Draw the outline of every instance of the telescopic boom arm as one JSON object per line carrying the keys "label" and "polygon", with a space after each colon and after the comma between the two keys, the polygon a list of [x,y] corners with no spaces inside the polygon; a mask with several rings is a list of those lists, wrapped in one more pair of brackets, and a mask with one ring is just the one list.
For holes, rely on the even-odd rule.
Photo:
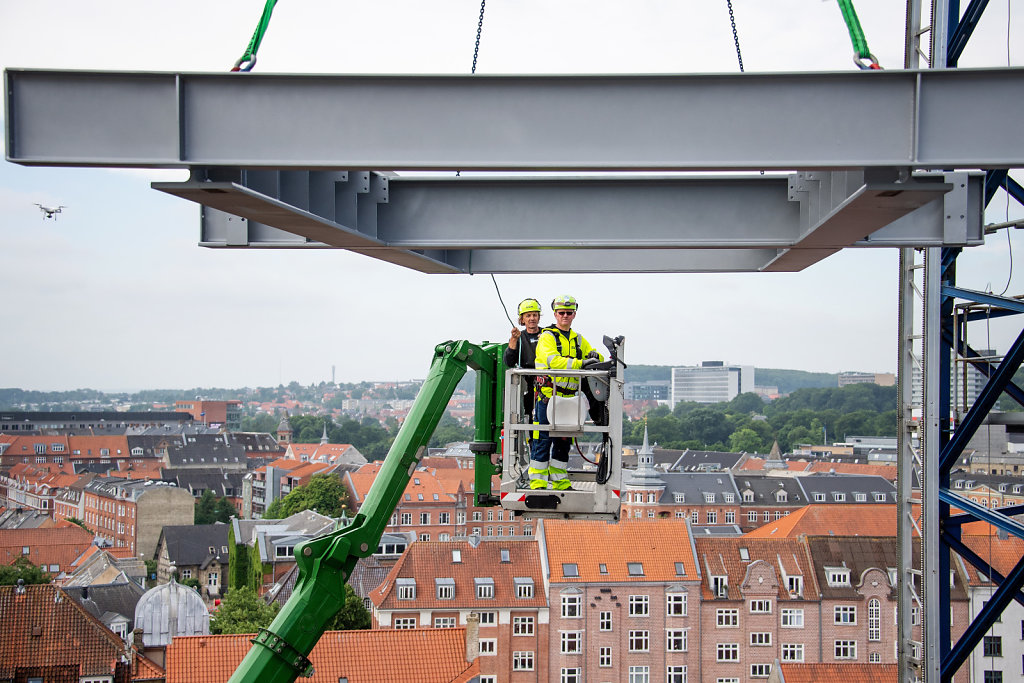
{"label": "telescopic boom arm", "polygon": [[476,419],[474,448],[478,465],[476,485],[478,504],[495,504],[490,498],[490,477],[480,471],[495,473],[497,469],[488,453],[494,453],[500,437],[501,378],[504,368],[501,358],[502,344],[479,346],[466,341],[451,341],[436,346],[429,373],[362,506],[348,527],[297,545],[294,552],[299,574],[292,596],[268,628],[259,630],[254,644],[228,683],[291,683],[299,676],[312,675],[312,666],[308,657],[330,621],[345,604],[345,585],[359,557],[366,557],[376,551],[381,537],[412,475],[426,451],[427,445],[456,387],[469,368],[477,371]]}

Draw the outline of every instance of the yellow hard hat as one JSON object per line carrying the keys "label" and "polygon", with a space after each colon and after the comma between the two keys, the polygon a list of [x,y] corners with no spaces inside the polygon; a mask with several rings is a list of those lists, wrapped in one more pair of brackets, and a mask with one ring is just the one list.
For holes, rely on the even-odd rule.
{"label": "yellow hard hat", "polygon": [[553,300],[551,305],[553,310],[563,309],[576,310],[578,309],[578,304],[575,298],[570,295],[561,295]]}
{"label": "yellow hard hat", "polygon": [[526,313],[531,312],[541,313],[541,307],[538,301],[533,298],[527,298],[520,302],[518,308],[518,315],[521,316]]}

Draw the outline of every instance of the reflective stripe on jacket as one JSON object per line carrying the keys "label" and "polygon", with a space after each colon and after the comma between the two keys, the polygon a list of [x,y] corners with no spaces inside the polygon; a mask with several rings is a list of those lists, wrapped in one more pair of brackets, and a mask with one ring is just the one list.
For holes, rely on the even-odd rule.
{"label": "reflective stripe on jacket", "polygon": [[[583,358],[594,349],[587,340],[573,330],[564,333],[555,326],[543,328],[538,339],[536,350],[536,369],[581,369]],[[555,384],[561,394],[575,394],[579,389],[579,377],[559,377],[555,376]],[[540,389],[546,397],[550,398],[553,392],[551,386],[545,386]]]}

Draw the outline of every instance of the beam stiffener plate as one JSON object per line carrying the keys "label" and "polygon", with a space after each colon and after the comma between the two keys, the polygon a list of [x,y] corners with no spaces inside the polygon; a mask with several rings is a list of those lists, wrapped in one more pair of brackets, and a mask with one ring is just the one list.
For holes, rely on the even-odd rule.
{"label": "beam stiffener plate", "polygon": [[[801,173],[787,177],[609,177],[413,178],[363,171],[319,171],[194,168],[190,182],[152,184],[156,189],[203,204],[200,245],[212,247],[326,247],[347,249],[426,272],[723,272],[800,270],[846,246],[977,245],[983,240],[980,200],[984,182],[980,174],[924,174],[899,182],[877,171]],[[951,188],[963,186],[955,212],[958,230],[946,229],[943,217]]]}
{"label": "beam stiffener plate", "polygon": [[888,166],[938,169],[1024,166],[1024,147],[1006,144],[1006,132],[1017,128],[1016,112],[1024,108],[1024,68],[974,70],[654,75],[338,75],[218,74],[5,70],[7,160],[28,165],[178,167],[201,165],[276,168],[440,170],[707,170],[826,169]]}

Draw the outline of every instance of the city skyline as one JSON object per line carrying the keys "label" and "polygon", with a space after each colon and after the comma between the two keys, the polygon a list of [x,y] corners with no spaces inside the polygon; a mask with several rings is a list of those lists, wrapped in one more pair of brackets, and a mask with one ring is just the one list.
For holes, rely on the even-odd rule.
{"label": "city skyline", "polygon": [[[891,249],[845,250],[797,274],[497,275],[503,306],[488,275],[429,276],[338,250],[215,250],[198,248],[198,207],[149,189],[149,181],[184,178],[185,171],[32,168],[0,163],[0,239],[6,245],[0,287],[9,295],[0,352],[7,360],[0,384],[44,391],[86,386],[105,391],[127,387],[274,386],[294,380],[305,385],[325,380],[336,365],[338,377],[382,381],[425,377],[434,345],[449,339],[505,341],[516,302],[531,295],[545,303],[567,291],[582,302],[575,327],[595,344],[604,333],[627,336],[626,359],[654,365],[721,359],[769,368],[798,368],[814,372],[896,370],[897,252]],[[573,1],[557,4],[533,1],[488,6],[480,46],[478,73],[736,73],[736,53],[726,6],[685,8],[654,0],[629,4]],[[101,12],[64,0],[0,6],[0,67],[11,68],[100,69],[154,71],[226,71],[242,53],[257,20],[260,3],[178,3],[171,9],[112,1]],[[479,7],[474,0],[422,4],[406,0],[382,9],[330,3],[278,6],[258,56],[257,73],[469,73]],[[771,4],[734,0],[735,15],[746,71],[853,71],[847,28],[834,3],[788,1]],[[1006,7],[992,5],[960,62],[963,68],[1020,65],[1024,22],[1007,22]],[[958,264],[959,283],[968,288],[1017,291],[1005,243],[1019,238],[1008,233],[967,251]],[[886,69],[902,66],[904,10],[900,3],[861,0],[856,7],[872,50]],[[998,223],[1023,213],[999,194],[985,220]],[[1007,347],[1008,325],[993,320],[985,347]],[[45,219],[35,204],[67,206],[55,219]]]}

